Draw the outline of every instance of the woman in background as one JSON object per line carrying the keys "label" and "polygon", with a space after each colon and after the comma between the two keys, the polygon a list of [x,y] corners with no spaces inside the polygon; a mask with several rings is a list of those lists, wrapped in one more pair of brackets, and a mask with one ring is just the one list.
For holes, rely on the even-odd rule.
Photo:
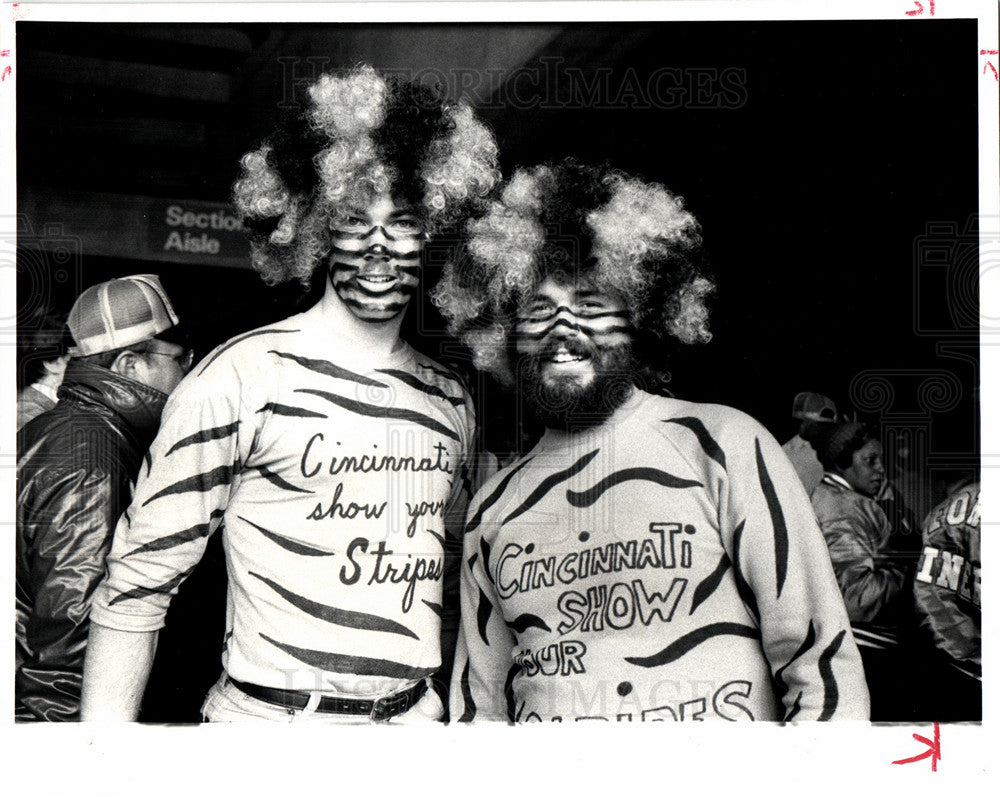
{"label": "woman in background", "polygon": [[829,549],[834,570],[862,657],[871,696],[872,721],[900,721],[916,719],[915,692],[908,689],[908,641],[912,634],[912,564],[889,544],[892,526],[885,513],[874,499],[885,477],[881,443],[863,423],[848,422],[814,426],[807,436],[824,468],[823,478],[812,494],[812,504]]}

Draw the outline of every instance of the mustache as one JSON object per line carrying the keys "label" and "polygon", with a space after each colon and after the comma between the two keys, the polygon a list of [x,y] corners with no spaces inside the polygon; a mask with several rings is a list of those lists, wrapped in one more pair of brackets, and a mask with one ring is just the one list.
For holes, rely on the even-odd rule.
{"label": "mustache", "polygon": [[538,359],[545,359],[554,356],[559,349],[564,349],[570,354],[574,356],[586,356],[593,357],[596,347],[587,339],[576,337],[561,339],[555,339],[544,345],[543,349],[537,356]]}

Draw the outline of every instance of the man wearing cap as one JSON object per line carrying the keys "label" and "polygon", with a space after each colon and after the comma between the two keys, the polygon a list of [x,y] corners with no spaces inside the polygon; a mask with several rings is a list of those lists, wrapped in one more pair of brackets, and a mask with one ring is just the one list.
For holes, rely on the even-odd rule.
{"label": "man wearing cap", "polygon": [[312,285],[321,295],[313,307],[288,319],[238,336],[213,351],[172,398],[132,505],[116,531],[107,579],[97,591],[84,688],[84,720],[136,718],[160,627],[173,592],[202,556],[209,535],[222,528],[229,578],[222,678],[210,690],[202,711],[208,721],[270,720],[287,722],[358,723],[438,719],[444,704],[429,682],[448,658],[446,631],[457,627],[457,606],[450,616],[444,587],[447,508],[461,496],[475,428],[471,400],[458,377],[400,339],[403,315],[419,284],[423,247],[431,232],[457,224],[497,180],[496,146],[491,134],[464,104],[452,105],[418,85],[388,80],[367,66],[339,75],[324,75],[311,87],[305,113],[243,159],[234,199],[251,234],[253,265],[269,283],[293,280]]}
{"label": "man wearing cap", "polygon": [[838,416],[835,403],[825,395],[809,392],[800,392],[794,397],[792,417],[801,421],[799,431],[783,445],[782,449],[788,457],[800,478],[807,493],[811,495],[822,479],[824,470],[813,447],[804,437],[810,427],[815,424],[829,424],[835,422]]}
{"label": "man wearing cap", "polygon": [[178,319],[157,275],[136,275],[98,284],[81,293],[69,314],[68,325],[73,344],[55,407],[30,421],[18,434],[17,489],[16,632],[15,713],[16,720],[62,721],[79,719],[81,681],[92,596],[103,574],[114,527],[129,501],[142,460],[156,432],[164,404],[191,364],[191,353],[178,343]]}

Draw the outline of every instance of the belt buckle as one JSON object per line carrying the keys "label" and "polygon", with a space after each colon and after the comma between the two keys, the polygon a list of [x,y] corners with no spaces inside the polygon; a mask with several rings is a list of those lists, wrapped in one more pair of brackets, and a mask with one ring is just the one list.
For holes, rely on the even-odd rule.
{"label": "belt buckle", "polygon": [[373,701],[372,708],[369,717],[374,722],[387,722],[391,717],[391,707],[389,704],[394,698],[394,696],[386,698],[380,698]]}

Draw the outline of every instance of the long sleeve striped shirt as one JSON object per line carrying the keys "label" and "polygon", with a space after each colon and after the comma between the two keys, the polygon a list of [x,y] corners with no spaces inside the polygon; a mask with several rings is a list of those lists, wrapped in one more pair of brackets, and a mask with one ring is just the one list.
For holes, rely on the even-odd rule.
{"label": "long sleeve striped shirt", "polygon": [[748,416],[727,407],[683,402],[637,391],[605,424],[573,435],[549,430],[532,452],[495,475],[473,499],[465,533],[461,580],[462,622],[451,690],[451,716],[457,720],[580,721],[867,719],[868,696],[861,664],[824,541],[796,472],[770,434]]}
{"label": "long sleeve striped shirt", "polygon": [[159,432],[140,475],[133,502],[116,529],[108,576],[98,590],[91,621],[118,630],[150,631],[161,628],[170,598],[201,558],[208,536],[222,527],[229,579],[223,667],[237,680],[278,688],[325,691],[341,695],[380,696],[405,688],[440,668],[446,514],[460,495],[474,428],[474,415],[468,394],[455,376],[407,346],[382,362],[365,352],[339,350],[315,309],[233,339],[212,352],[170,397]]}

